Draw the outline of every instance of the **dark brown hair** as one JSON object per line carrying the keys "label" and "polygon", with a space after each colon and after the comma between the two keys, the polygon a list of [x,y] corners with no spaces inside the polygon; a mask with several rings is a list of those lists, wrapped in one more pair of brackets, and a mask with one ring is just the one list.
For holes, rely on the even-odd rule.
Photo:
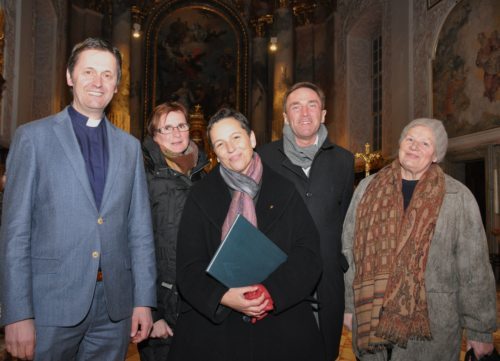
{"label": "dark brown hair", "polygon": [[115,58],[117,62],[117,85],[120,81],[122,73],[121,69],[122,65],[122,57],[120,52],[117,48],[113,46],[107,41],[99,38],[94,38],[90,37],[75,45],[73,48],[67,63],[67,68],[71,76],[81,53],[86,50],[96,50],[107,51],[111,53]]}
{"label": "dark brown hair", "polygon": [[223,119],[228,118],[233,118],[238,121],[243,129],[249,134],[251,133],[250,123],[246,117],[241,113],[233,109],[229,108],[221,108],[211,117],[208,123],[207,130],[207,136],[211,144],[210,131],[214,124]]}
{"label": "dark brown hair", "polygon": [[325,95],[323,91],[320,87],[313,83],[307,82],[300,82],[295,84],[287,90],[284,96],[283,101],[283,112],[286,113],[286,106],[288,97],[291,93],[300,88],[308,88],[316,92],[320,99],[321,103],[321,110],[325,109]]}

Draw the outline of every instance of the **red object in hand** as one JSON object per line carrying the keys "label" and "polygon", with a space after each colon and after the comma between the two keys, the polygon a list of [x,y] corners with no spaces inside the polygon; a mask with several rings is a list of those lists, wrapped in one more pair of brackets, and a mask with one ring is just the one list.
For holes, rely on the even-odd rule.
{"label": "red object in hand", "polygon": [[263,294],[264,294],[265,299],[263,300],[268,300],[268,303],[265,308],[265,313],[258,317],[252,317],[251,321],[253,325],[256,321],[261,320],[266,316],[267,316],[268,312],[266,311],[270,311],[274,309],[274,304],[271,296],[266,288],[266,287],[261,284],[257,284],[256,287],[258,288],[254,291],[248,292],[245,293],[245,298],[248,300],[252,300],[258,298]]}

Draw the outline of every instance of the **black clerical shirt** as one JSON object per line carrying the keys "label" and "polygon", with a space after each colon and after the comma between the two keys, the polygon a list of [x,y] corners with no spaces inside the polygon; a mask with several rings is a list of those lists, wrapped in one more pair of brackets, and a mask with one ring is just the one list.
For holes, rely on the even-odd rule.
{"label": "black clerical shirt", "polygon": [[103,194],[105,185],[109,154],[107,146],[107,136],[105,122],[103,118],[97,127],[87,126],[88,118],[75,110],[71,105],[68,110],[76,137],[78,141],[84,159],[89,180],[94,196],[97,208],[100,209]]}

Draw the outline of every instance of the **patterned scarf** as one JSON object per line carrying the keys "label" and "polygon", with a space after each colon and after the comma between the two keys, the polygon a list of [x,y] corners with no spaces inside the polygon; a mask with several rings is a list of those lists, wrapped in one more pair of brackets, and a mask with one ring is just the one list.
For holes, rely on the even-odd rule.
{"label": "patterned scarf", "polygon": [[316,143],[307,147],[299,147],[296,142],[294,134],[289,124],[284,124],[283,131],[283,143],[284,151],[287,157],[294,164],[303,168],[309,168],[311,165],[318,150],[322,145],[326,139],[328,134],[325,124],[321,124],[318,131],[318,139]]}
{"label": "patterned scarf", "polygon": [[177,153],[166,151],[163,153],[166,159],[168,165],[175,170],[183,174],[188,175],[191,171],[196,165],[198,160],[198,148],[196,144],[192,141],[190,141],[188,147],[181,153]]}
{"label": "patterned scarf", "polygon": [[252,224],[257,228],[257,219],[255,209],[254,200],[260,189],[260,184],[262,176],[263,168],[261,160],[258,154],[254,152],[251,162],[246,174],[235,172],[226,168],[221,163],[220,170],[221,175],[225,182],[233,192],[232,199],[229,209],[222,228],[222,234],[221,239],[224,239],[238,214],[242,215]]}
{"label": "patterned scarf", "polygon": [[406,211],[403,208],[401,167],[397,158],[392,164],[379,171],[367,188],[357,208],[354,247],[354,261],[356,265],[356,272],[353,286],[357,327],[357,345],[360,350],[369,351],[378,350],[392,343],[405,348],[408,340],[432,340],[428,316],[425,283],[425,270],[431,241],[445,192],[444,174],[438,165],[432,164],[419,181]]}

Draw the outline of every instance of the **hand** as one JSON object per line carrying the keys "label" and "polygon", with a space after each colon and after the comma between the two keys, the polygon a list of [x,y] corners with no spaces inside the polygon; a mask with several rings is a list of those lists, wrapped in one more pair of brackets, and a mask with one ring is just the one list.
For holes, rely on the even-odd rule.
{"label": "hand", "polygon": [[254,286],[245,286],[247,287],[230,288],[223,296],[220,303],[225,306],[233,309],[250,317],[260,317],[266,312],[266,308],[269,302],[270,301],[266,299],[264,294],[262,294],[257,298],[249,300],[245,297],[245,293],[257,291],[258,287]]}
{"label": "hand", "polygon": [[161,338],[165,339],[169,337],[174,335],[172,330],[168,324],[164,319],[160,319],[153,324],[153,327],[150,336],[152,338]]}
{"label": "hand", "polygon": [[344,313],[344,319],[343,323],[346,328],[350,331],[352,331],[352,326],[353,314],[351,313]]}
{"label": "hand", "polygon": [[472,347],[477,360],[479,360],[483,357],[492,353],[494,347],[493,343],[484,343],[476,341],[471,340],[467,340],[467,350],[468,350]]}
{"label": "hand", "polygon": [[23,360],[33,360],[34,356],[36,338],[34,322],[33,319],[28,319],[20,321],[5,326],[5,342],[6,350],[14,357]]}
{"label": "hand", "polygon": [[270,294],[265,286],[261,284],[256,284],[257,290],[249,292],[244,293],[246,299],[248,300],[252,300],[258,298],[262,295],[266,298],[264,299],[268,301],[267,305],[264,310],[265,312],[260,316],[251,318],[251,323],[254,324],[258,321],[262,320],[262,319],[268,315],[268,312],[273,310],[274,308],[274,303]]}
{"label": "hand", "polygon": [[132,316],[131,335],[130,333],[132,343],[138,343],[148,338],[152,328],[153,323],[152,319],[151,310],[149,307],[134,307]]}

